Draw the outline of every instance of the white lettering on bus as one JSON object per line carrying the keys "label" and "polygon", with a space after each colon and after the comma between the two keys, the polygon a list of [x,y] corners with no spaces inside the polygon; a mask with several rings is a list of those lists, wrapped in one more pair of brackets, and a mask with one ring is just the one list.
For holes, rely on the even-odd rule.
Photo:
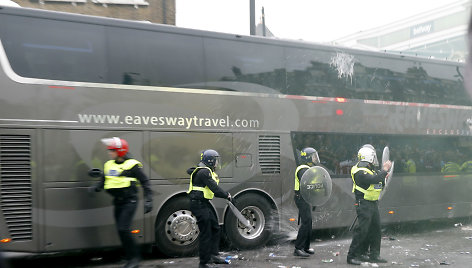
{"label": "white lettering on bus", "polygon": [[192,116],[190,117],[156,116],[132,115],[128,115],[122,116],[118,115],[98,114],[78,114],[79,123],[90,124],[132,125],[141,126],[169,126],[173,127],[177,126],[182,128],[189,129],[193,127],[205,127],[209,128],[213,127],[224,128],[251,128],[256,129],[260,127],[260,123],[259,120],[253,119],[243,119],[237,118],[233,120],[228,116],[221,118],[213,118]]}

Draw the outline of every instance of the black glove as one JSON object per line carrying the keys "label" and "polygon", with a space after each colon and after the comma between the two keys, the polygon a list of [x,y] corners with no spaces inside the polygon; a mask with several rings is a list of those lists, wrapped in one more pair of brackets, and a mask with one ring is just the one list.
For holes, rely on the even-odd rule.
{"label": "black glove", "polygon": [[103,177],[103,171],[97,168],[93,168],[88,171],[88,175],[91,177],[97,178],[102,177]]}
{"label": "black glove", "polygon": [[227,200],[232,203],[233,201],[233,199],[230,193],[228,193]]}
{"label": "black glove", "polygon": [[98,187],[96,186],[98,185],[93,185],[89,187],[88,186],[87,192],[88,190],[89,195],[91,195],[96,192],[100,192],[102,190]]}
{"label": "black glove", "polygon": [[144,214],[146,214],[152,211],[153,206],[152,201],[145,201],[144,208]]}

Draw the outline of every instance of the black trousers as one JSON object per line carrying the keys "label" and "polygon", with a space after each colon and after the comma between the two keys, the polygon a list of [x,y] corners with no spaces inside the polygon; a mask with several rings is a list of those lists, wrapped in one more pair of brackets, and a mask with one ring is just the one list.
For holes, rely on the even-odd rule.
{"label": "black trousers", "polygon": [[114,214],[115,222],[119,237],[125,252],[125,259],[129,260],[141,257],[140,256],[139,249],[131,233],[131,224],[135,213],[137,208],[138,202],[137,197],[117,198],[115,196],[114,203]]}
{"label": "black trousers", "polygon": [[311,205],[306,202],[299,193],[295,193],[295,203],[299,211],[300,222],[300,226],[295,243],[295,249],[306,250],[310,248],[310,244],[312,228],[312,216],[311,212],[312,210]]}
{"label": "black trousers", "polygon": [[200,232],[199,237],[199,252],[200,264],[206,264],[210,261],[211,255],[218,255],[220,238],[220,228],[218,223],[217,218],[213,210],[209,201],[205,200],[201,200],[191,199],[190,204],[190,209],[193,214],[197,219],[197,223]]}
{"label": "black trousers", "polygon": [[361,255],[367,255],[372,258],[378,258],[380,254],[381,240],[381,234],[380,217],[378,209],[378,201],[373,201],[359,200],[356,209],[358,219],[358,223],[353,232],[353,236],[347,257],[349,259],[357,257]]}

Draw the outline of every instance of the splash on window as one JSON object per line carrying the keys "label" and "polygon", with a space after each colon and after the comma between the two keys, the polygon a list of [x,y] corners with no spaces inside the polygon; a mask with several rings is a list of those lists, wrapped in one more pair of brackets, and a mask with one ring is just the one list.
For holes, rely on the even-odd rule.
{"label": "splash on window", "polygon": [[350,79],[352,84],[352,78],[354,70],[354,56],[343,53],[337,53],[336,56],[333,56],[330,61],[330,66],[332,66],[337,70],[338,74],[338,78],[346,77],[344,78],[348,79]]}

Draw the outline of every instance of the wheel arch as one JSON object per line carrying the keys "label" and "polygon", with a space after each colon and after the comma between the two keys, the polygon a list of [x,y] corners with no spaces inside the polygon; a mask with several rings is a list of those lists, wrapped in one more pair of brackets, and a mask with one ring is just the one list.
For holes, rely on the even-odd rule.
{"label": "wheel arch", "polygon": [[[161,213],[163,208],[165,207],[173,201],[178,198],[185,197],[187,196],[187,192],[184,191],[180,191],[166,198],[159,207],[157,212],[156,217],[154,221],[154,227],[159,217],[162,216]],[[217,218],[219,221],[217,212],[212,202],[210,202],[210,204],[213,210],[217,216]]]}
{"label": "wheel arch", "polygon": [[157,209],[157,213],[154,222],[157,223],[157,220],[161,215],[163,208],[175,199],[186,196],[186,192],[185,191],[181,191],[169,196],[166,199],[165,198]]}

